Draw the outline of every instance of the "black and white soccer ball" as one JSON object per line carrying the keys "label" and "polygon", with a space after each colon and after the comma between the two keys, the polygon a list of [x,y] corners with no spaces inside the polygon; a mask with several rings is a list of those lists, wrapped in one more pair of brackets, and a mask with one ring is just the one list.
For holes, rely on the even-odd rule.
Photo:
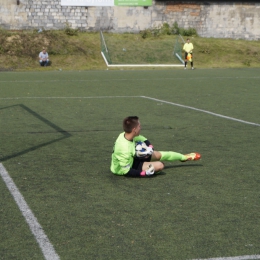
{"label": "black and white soccer ball", "polygon": [[139,141],[137,143],[136,141],[135,152],[136,157],[140,157],[138,158],[145,157],[147,154],[147,144],[146,146],[145,142]]}

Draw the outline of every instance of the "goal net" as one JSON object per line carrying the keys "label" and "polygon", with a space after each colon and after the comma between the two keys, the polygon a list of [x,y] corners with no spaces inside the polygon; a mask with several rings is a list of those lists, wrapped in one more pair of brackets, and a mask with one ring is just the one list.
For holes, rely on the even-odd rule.
{"label": "goal net", "polygon": [[178,60],[183,64],[184,64],[184,60],[182,58],[182,47],[183,43],[185,43],[181,35],[179,35],[176,39],[173,52],[173,56],[177,57]]}
{"label": "goal net", "polygon": [[101,54],[105,62],[108,67],[151,67],[174,67],[183,66],[184,61],[182,59],[182,41],[179,36],[173,35],[165,37],[161,39],[157,39],[153,37],[143,39],[140,34],[132,34],[128,33],[122,34],[118,34],[108,33],[100,31],[101,50]]}

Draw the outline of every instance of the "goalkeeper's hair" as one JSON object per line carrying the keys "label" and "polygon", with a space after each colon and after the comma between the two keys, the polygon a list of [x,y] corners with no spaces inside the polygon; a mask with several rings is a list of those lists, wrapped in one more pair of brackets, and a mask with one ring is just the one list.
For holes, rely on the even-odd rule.
{"label": "goalkeeper's hair", "polygon": [[133,129],[134,128],[139,124],[139,118],[136,116],[130,116],[126,117],[123,121],[123,128],[126,133],[131,133],[131,132]]}

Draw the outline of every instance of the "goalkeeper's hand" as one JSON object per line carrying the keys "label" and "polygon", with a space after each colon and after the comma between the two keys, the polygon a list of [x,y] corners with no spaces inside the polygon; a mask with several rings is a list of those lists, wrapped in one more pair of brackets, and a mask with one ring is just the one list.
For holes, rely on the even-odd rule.
{"label": "goalkeeper's hand", "polygon": [[149,147],[147,147],[146,152],[147,150],[147,155],[149,155],[149,156],[153,154],[154,150],[152,145],[149,145]]}
{"label": "goalkeeper's hand", "polygon": [[149,145],[149,148],[143,141],[142,146],[144,149],[144,151],[138,151],[136,152],[136,156],[139,158],[145,158],[151,155],[153,155],[151,154],[155,151],[154,150],[152,145]]}
{"label": "goalkeeper's hand", "polygon": [[138,151],[136,154],[137,157],[140,158],[145,158],[151,155],[152,155],[152,154],[154,151],[152,146],[147,147],[147,145],[144,151]]}
{"label": "goalkeeper's hand", "polygon": [[136,156],[140,158],[143,158],[147,156],[147,148],[148,148],[146,144],[143,142],[142,143],[142,148],[144,148],[143,151],[139,150],[136,152]]}
{"label": "goalkeeper's hand", "polygon": [[151,164],[147,167],[149,168],[145,171],[146,175],[146,176],[150,176],[154,174],[154,170],[155,170],[153,165]]}

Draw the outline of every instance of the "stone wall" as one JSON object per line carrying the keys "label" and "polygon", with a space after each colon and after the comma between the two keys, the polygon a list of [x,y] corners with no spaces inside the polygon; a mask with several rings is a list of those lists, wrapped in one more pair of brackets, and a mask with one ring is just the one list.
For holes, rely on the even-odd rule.
{"label": "stone wall", "polygon": [[17,0],[0,0],[0,15],[1,13],[0,20],[0,26],[4,28],[10,29],[19,28],[19,25],[26,24],[27,22],[27,14],[25,10],[25,5],[17,5]]}
{"label": "stone wall", "polygon": [[171,25],[176,21],[180,27],[187,28],[191,27],[196,29],[200,36],[204,37],[227,38],[237,38],[255,40],[260,39],[260,3],[254,2],[249,3],[227,2],[200,2],[174,1],[170,2],[158,1],[153,1],[153,6],[147,7],[82,7],[60,6],[60,0],[0,0],[0,26],[9,29],[63,29],[66,25],[88,31],[99,31],[100,29],[113,32],[138,32],[142,30],[158,26],[165,22]]}

